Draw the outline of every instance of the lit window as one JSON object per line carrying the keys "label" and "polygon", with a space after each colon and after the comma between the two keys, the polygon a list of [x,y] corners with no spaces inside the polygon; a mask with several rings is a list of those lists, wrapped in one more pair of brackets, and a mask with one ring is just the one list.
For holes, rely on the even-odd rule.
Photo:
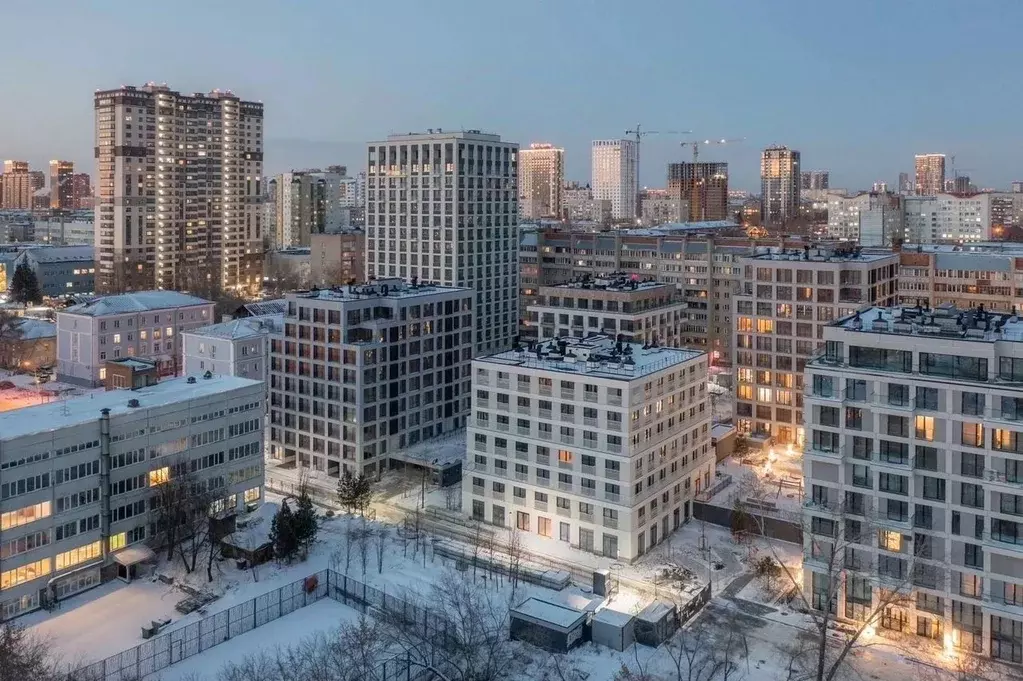
{"label": "lit window", "polygon": [[127,532],[122,532],[109,538],[109,550],[114,551],[126,546]]}
{"label": "lit window", "polygon": [[159,469],[149,472],[149,486],[151,487],[166,483],[169,479],[169,467],[164,467]]}
{"label": "lit window", "polygon": [[558,456],[559,462],[564,463],[571,463],[573,459],[572,451],[566,450],[559,450]]}
{"label": "lit window", "polygon": [[881,530],[879,533],[879,546],[887,551],[900,552],[902,548],[902,532],[885,530]]}
{"label": "lit window", "polygon": [[171,327],[167,327],[165,331],[166,331],[166,336],[169,337],[173,336],[173,328]]}
{"label": "lit window", "polygon": [[121,335],[119,334],[114,334],[113,337],[113,343],[118,345],[121,341]]}

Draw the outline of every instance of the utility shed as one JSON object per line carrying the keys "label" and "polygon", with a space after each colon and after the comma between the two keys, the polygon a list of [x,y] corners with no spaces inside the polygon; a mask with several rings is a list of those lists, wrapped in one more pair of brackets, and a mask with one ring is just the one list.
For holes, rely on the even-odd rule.
{"label": "utility shed", "polygon": [[618,651],[623,651],[635,642],[634,633],[635,616],[608,608],[603,608],[594,614],[591,624],[592,641],[597,644],[603,645]]}
{"label": "utility shed", "polygon": [[561,605],[534,598],[530,598],[510,611],[510,636],[512,640],[520,640],[552,652],[566,652],[583,641],[586,613]]}
{"label": "utility shed", "polygon": [[678,628],[678,616],[674,605],[663,601],[654,601],[640,612],[636,617],[634,626],[636,643],[656,647],[672,636]]}

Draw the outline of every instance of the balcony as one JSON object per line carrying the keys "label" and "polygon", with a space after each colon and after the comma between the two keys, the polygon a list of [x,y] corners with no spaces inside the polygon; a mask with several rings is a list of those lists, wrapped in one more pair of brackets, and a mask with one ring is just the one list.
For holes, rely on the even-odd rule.
{"label": "balcony", "polygon": [[537,486],[546,487],[551,487],[551,482],[549,478],[537,477],[535,483]]}
{"label": "balcony", "polygon": [[596,427],[598,426],[598,419],[589,417],[583,417],[583,426]]}
{"label": "balcony", "polygon": [[574,401],[575,399],[575,391],[571,390],[561,389],[560,394],[561,399],[569,400]]}
{"label": "balcony", "polygon": [[560,481],[558,483],[558,490],[570,492],[573,490],[573,483]]}
{"label": "balcony", "polygon": [[1000,406],[993,405],[986,410],[985,415],[986,419],[988,420],[1015,425],[1019,425],[1023,420],[1023,414],[1010,410],[1002,410]]}
{"label": "balcony", "polygon": [[551,386],[541,384],[538,389],[538,394],[545,396],[550,396],[553,394],[553,390]]}
{"label": "balcony", "polygon": [[608,452],[615,453],[622,453],[622,445],[618,444],[608,443],[606,446]]}
{"label": "balcony", "polygon": [[493,499],[502,500],[506,499],[506,492],[502,491],[497,491],[492,489],[490,491],[490,495]]}
{"label": "balcony", "polygon": [[529,393],[531,388],[530,383],[526,382],[519,382],[517,386],[518,392]]}
{"label": "balcony", "polygon": [[532,430],[528,427],[521,426],[517,426],[516,431],[518,435],[526,436],[528,437]]}
{"label": "balcony", "polygon": [[603,526],[610,529],[618,529],[618,519],[610,518],[605,516],[603,519]]}
{"label": "balcony", "polygon": [[539,439],[548,440],[552,440],[554,434],[549,430],[544,430],[542,429],[538,431],[537,436]]}
{"label": "balcony", "polygon": [[503,423],[499,421],[495,423],[496,430],[504,432],[508,432],[510,429],[510,423]]}
{"label": "balcony", "polygon": [[605,477],[611,480],[620,480],[620,471],[616,469],[611,469],[605,468],[604,473],[604,477]]}
{"label": "balcony", "polygon": [[622,425],[620,421],[613,421],[609,420],[607,423],[607,429],[613,431],[618,432],[622,432]]}
{"label": "balcony", "polygon": [[598,402],[598,393],[593,392],[589,391],[584,391],[583,398],[585,402],[589,402],[594,403]]}
{"label": "balcony", "polygon": [[517,405],[517,410],[516,410],[518,414],[529,415],[531,414],[531,410],[530,406],[526,405]]}
{"label": "balcony", "polygon": [[501,388],[510,388],[510,382],[508,378],[497,378],[496,383],[496,387]]}
{"label": "balcony", "polygon": [[568,445],[574,444],[575,440],[574,435],[559,434],[559,442],[563,444],[570,444]]}
{"label": "balcony", "polygon": [[581,513],[579,515],[579,521],[589,523],[594,523],[594,518],[593,514]]}
{"label": "balcony", "polygon": [[623,406],[623,401],[621,396],[609,394],[607,398],[607,404],[610,406]]}
{"label": "balcony", "polygon": [[808,455],[842,459],[844,453],[842,445],[836,448],[821,449],[820,445],[816,445],[812,443],[809,443],[804,446],[804,454]]}
{"label": "balcony", "polygon": [[534,509],[542,511],[548,511],[548,502],[544,501],[534,500]]}
{"label": "balcony", "polygon": [[526,505],[526,501],[524,497],[514,496],[513,499],[513,504],[519,506],[524,506]]}
{"label": "balcony", "polygon": [[552,419],[552,411],[548,409],[540,409],[538,414],[539,418],[548,420]]}
{"label": "balcony", "polygon": [[830,515],[837,515],[841,513],[839,502],[827,501],[817,501],[810,499],[808,499],[803,501],[803,508],[814,512],[827,514]]}
{"label": "balcony", "polygon": [[497,404],[497,409],[503,411],[509,411],[511,410],[509,402],[500,402],[500,400]]}
{"label": "balcony", "polygon": [[581,472],[585,475],[596,476],[596,465],[585,465],[585,464],[581,466]]}
{"label": "balcony", "polygon": [[617,493],[604,492],[604,499],[612,503],[621,503],[622,499],[621,494]]}
{"label": "balcony", "polygon": [[558,506],[560,507],[556,507],[556,515],[564,517],[571,517],[571,513],[570,509],[565,508]]}
{"label": "balcony", "polygon": [[528,482],[528,473],[516,472],[514,474],[514,478],[519,481]]}
{"label": "balcony", "polygon": [[580,488],[580,492],[583,496],[592,497],[596,497],[596,489],[591,487],[584,487],[586,486]]}
{"label": "balcony", "polygon": [[481,486],[473,485],[472,488],[472,494],[475,496],[479,496],[481,497],[485,495],[485,487]]}

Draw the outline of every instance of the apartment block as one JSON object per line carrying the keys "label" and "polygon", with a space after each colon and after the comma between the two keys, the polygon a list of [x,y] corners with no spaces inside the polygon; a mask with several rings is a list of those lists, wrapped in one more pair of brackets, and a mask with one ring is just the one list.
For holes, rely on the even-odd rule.
{"label": "apartment block", "polygon": [[944,154],[930,153],[915,156],[915,178],[914,191],[915,195],[933,196],[944,191],[946,167]]}
{"label": "apartment block", "polygon": [[638,205],[638,189],[639,145],[637,141],[626,139],[592,141],[591,153],[591,184],[594,200],[611,202],[611,216],[613,220],[631,221],[637,217]]}
{"label": "apartment block", "polygon": [[76,209],[74,198],[74,169],[73,162],[62,160],[51,160],[49,165],[50,177],[50,208],[58,210],[72,210]]}
{"label": "apartment block", "polygon": [[561,218],[571,223],[594,223],[605,224],[610,223],[612,214],[612,203],[610,199],[595,199],[591,189],[588,185],[583,187],[575,186],[565,187],[562,193]]}
{"label": "apartment block", "polygon": [[142,291],[134,293],[98,297],[88,302],[76,304],[57,312],[57,377],[60,381],[92,387],[101,385],[105,376],[104,363],[109,359],[135,357],[155,360],[162,376],[180,374],[183,365],[181,344],[178,337],[182,331],[210,325],[213,320],[215,304],[210,301],[174,291]]}
{"label": "apartment block", "polygon": [[541,287],[536,304],[529,307],[530,322],[538,329],[540,339],[567,337],[580,338],[602,334],[624,342],[679,347],[684,337],[682,329],[687,319],[687,306],[675,285],[652,281],[642,281],[627,275],[616,273],[571,283]]}
{"label": "apartment block", "polygon": [[821,347],[825,326],[866,306],[892,304],[895,299],[899,256],[889,253],[864,253],[855,247],[807,247],[803,249],[758,248],[756,254],[740,259],[743,280],[741,288],[733,298],[736,381],[736,423],[738,431],[762,441],[799,445],[804,441],[803,416],[803,372],[805,366]]}
{"label": "apartment block", "polygon": [[76,295],[91,294],[95,289],[95,274],[94,249],[90,244],[85,246],[67,246],[31,248],[22,252],[14,261],[14,269],[23,263],[32,270],[36,277],[42,294],[49,298],[60,298]]}
{"label": "apartment block", "polygon": [[225,512],[259,503],[262,497],[264,392],[261,383],[233,377],[200,378],[178,378],[136,390],[113,390],[0,413],[0,469],[4,469],[0,493],[0,551],[4,557],[0,577],[0,614],[5,619],[51,604],[116,577],[130,579],[137,575],[137,563],[154,558],[152,549],[161,541],[157,528],[156,488],[185,472],[219,498],[218,507]]}
{"label": "apartment block", "polygon": [[891,246],[893,242],[904,238],[904,220],[903,207],[900,196],[883,192],[861,192],[854,195],[843,195],[835,193],[827,195],[827,237],[837,240],[857,242],[861,247],[878,247]]}
{"label": "apartment block", "polygon": [[934,245],[903,249],[899,252],[898,302],[904,305],[924,304],[930,307],[937,307],[947,303],[971,307],[982,307],[988,311],[1009,313],[1015,310],[1023,311],[1023,244],[999,242],[987,244],[977,244],[966,247]]}
{"label": "apartment block", "polygon": [[475,293],[475,354],[482,354],[510,349],[518,327],[518,145],[478,130],[447,132],[437,129],[420,134],[392,135],[383,141],[369,143],[367,155],[366,252],[366,276],[372,279],[397,278],[436,282],[446,286],[471,288]]}
{"label": "apartment block", "polygon": [[238,376],[269,383],[270,335],[283,332],[283,314],[245,317],[182,332],[183,366],[185,375],[201,375],[208,371],[216,375]]}
{"label": "apartment block", "polygon": [[469,458],[463,482],[463,508],[473,519],[534,534],[606,556],[632,561],[665,539],[691,515],[691,501],[714,478],[714,455],[710,445],[710,409],[706,391],[707,353],[616,342],[606,335],[584,337],[557,339],[473,361],[472,378],[474,396],[468,432]]}
{"label": "apartment block", "polygon": [[275,249],[285,249],[310,246],[312,236],[336,232],[351,226],[352,218],[351,212],[355,205],[355,178],[350,178],[342,172],[340,167],[335,167],[335,171],[307,170],[283,173],[270,180],[269,186],[270,200],[275,210],[273,244]]}
{"label": "apartment block", "polygon": [[379,279],[372,283],[288,294],[283,333],[271,338],[270,390],[271,394],[271,457],[331,478],[339,478],[344,469],[376,476],[387,468],[388,454],[464,427],[470,407],[470,361],[473,354],[474,292],[470,289],[402,282],[396,279]]}
{"label": "apartment block", "polygon": [[364,282],[366,278],[365,273],[365,232],[361,229],[345,229],[336,233],[328,234],[312,234],[310,242],[310,282],[314,285],[321,287]]}
{"label": "apartment block", "polygon": [[521,149],[519,153],[519,172],[518,185],[520,218],[528,220],[560,217],[564,179],[564,149],[548,144],[534,143],[527,149]]}
{"label": "apartment block", "polygon": [[728,164],[723,162],[668,163],[668,191],[674,197],[688,204],[688,213],[681,222],[692,222],[729,219],[728,198]]}
{"label": "apartment block", "polygon": [[32,210],[32,199],[34,192],[32,185],[32,177],[27,161],[6,160],[4,164],[0,197],[0,208],[7,210]]}
{"label": "apartment block", "polygon": [[943,194],[905,197],[904,241],[914,244],[984,242],[992,238],[992,195],[984,193],[959,195]]}
{"label": "apartment block", "polygon": [[184,95],[162,84],[149,83],[142,87],[126,86],[94,93],[97,168],[95,206],[96,223],[97,287],[103,294],[156,289],[176,290],[207,289],[211,286],[252,293],[262,288],[264,233],[260,200],[263,194],[263,103],[242,100],[228,90]]}
{"label": "apartment block", "polygon": [[761,219],[764,225],[781,225],[798,216],[800,204],[801,176],[800,163],[800,152],[783,146],[772,146],[762,151],[761,170]]}
{"label": "apartment block", "polygon": [[899,589],[909,598],[886,609],[878,625],[1012,663],[1023,663],[1023,325],[1015,315],[945,305],[937,307],[874,307],[826,326],[824,332],[825,352],[806,366],[806,445],[803,469],[809,494],[804,507],[804,577],[815,608],[826,607],[829,573],[825,566],[836,547],[842,547],[838,594],[832,606],[840,617],[861,620],[886,590]]}

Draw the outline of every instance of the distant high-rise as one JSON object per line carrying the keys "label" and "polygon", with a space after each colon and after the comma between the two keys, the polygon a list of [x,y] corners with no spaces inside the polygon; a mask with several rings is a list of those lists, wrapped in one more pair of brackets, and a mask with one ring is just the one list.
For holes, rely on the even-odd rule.
{"label": "distant high-rise", "polygon": [[811,170],[801,172],[801,190],[823,190],[829,188],[829,170]]}
{"label": "distant high-rise", "polygon": [[311,246],[311,234],[323,234],[336,232],[351,225],[351,210],[355,205],[355,179],[339,171],[345,170],[343,166],[331,166],[327,172],[316,170],[294,171],[277,176],[270,182],[274,192],[272,199],[276,211],[273,230],[271,236],[273,247],[279,249]]}
{"label": "distant high-rise", "polygon": [[562,187],[564,183],[564,150],[549,144],[534,143],[527,149],[521,149],[519,153],[519,174],[518,183],[520,216],[525,219],[555,218],[560,216],[560,209],[562,201]]}
{"label": "distant high-rise", "polygon": [[92,192],[91,179],[89,173],[75,173],[71,183],[74,208],[80,210],[92,208]]}
{"label": "distant high-rise", "polygon": [[44,172],[40,170],[30,170],[29,172],[31,187],[33,193],[46,187],[46,176]]}
{"label": "distant high-rise", "polygon": [[370,142],[367,151],[366,247],[366,276],[379,279],[397,277],[473,289],[474,295],[475,327],[474,349],[477,356],[510,349],[518,327],[518,145],[478,130],[446,132],[439,129],[421,133],[393,135],[382,141]]}
{"label": "distant high-rise", "polygon": [[33,193],[28,161],[6,160],[4,164],[1,208],[11,210],[30,210],[32,206],[32,199]]}
{"label": "distant high-rise", "polygon": [[971,193],[974,188],[968,175],[957,175],[956,177],[945,180],[945,193],[962,194]]}
{"label": "distant high-rise", "polygon": [[611,202],[611,215],[614,220],[631,220],[637,218],[638,202],[638,168],[639,152],[638,145],[634,140],[618,139],[592,141],[591,186],[594,200],[601,201],[606,200]]}
{"label": "distant high-rise", "polygon": [[873,183],[872,191],[876,193],[888,193],[888,186],[887,182],[883,181],[878,181]]}
{"label": "distant high-rise", "polygon": [[74,200],[73,181],[74,169],[72,161],[50,160],[50,209],[74,210]]}
{"label": "distant high-rise", "polygon": [[782,224],[798,215],[800,196],[800,152],[791,150],[784,146],[772,146],[762,151],[761,178],[761,215],[763,223],[767,225]]}
{"label": "distant high-rise", "polygon": [[261,199],[263,192],[263,103],[242,100],[228,90],[186,95],[151,82],[143,87],[125,86],[95,93],[97,188],[95,203],[96,286],[98,292],[141,290],[157,288],[203,292],[221,288],[239,291],[257,291],[263,284],[263,237]]}
{"label": "distant high-rise", "polygon": [[671,197],[688,202],[688,213],[686,221],[723,220],[728,218],[728,164],[723,162],[683,162],[668,164],[668,190]]}
{"label": "distant high-rise", "polygon": [[914,190],[914,186],[909,173],[901,172],[898,179],[898,191],[902,194],[911,194]]}
{"label": "distant high-rise", "polygon": [[924,154],[915,156],[915,179],[914,194],[932,196],[943,192],[945,177],[945,154]]}

